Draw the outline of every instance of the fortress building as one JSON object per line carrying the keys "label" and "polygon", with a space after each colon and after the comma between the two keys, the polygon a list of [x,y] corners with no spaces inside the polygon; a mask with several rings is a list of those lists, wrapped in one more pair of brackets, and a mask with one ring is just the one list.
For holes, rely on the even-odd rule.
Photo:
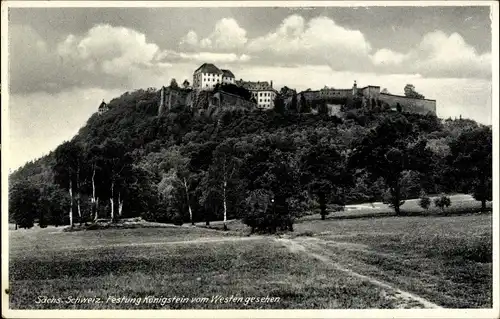
{"label": "fortress building", "polygon": [[258,108],[267,109],[272,109],[274,106],[274,100],[278,93],[273,87],[273,82],[261,81],[254,82],[250,81],[244,81],[241,79],[236,81],[233,73],[227,69],[220,69],[212,63],[204,63],[194,71],[193,78],[193,89],[199,91],[209,91],[214,89],[217,84],[233,84],[244,88],[252,93],[252,97]]}
{"label": "fortress building", "polygon": [[240,86],[248,90],[252,93],[252,97],[256,102],[258,107],[264,109],[272,109],[274,106],[274,101],[278,93],[273,87],[273,81],[268,82],[266,81],[263,82],[259,81],[255,82],[239,80],[240,81],[236,81],[236,85]]}
{"label": "fortress building", "polygon": [[194,71],[193,78],[193,89],[202,90],[211,90],[218,84],[235,84],[235,76],[230,70],[220,69],[211,63],[203,63],[199,68]]}
{"label": "fortress building", "polygon": [[300,92],[298,98],[302,96],[308,101],[313,104],[323,101],[337,105],[345,104],[348,99],[357,98],[361,100],[363,107],[370,109],[377,107],[382,107],[388,109],[396,109],[401,108],[402,111],[406,112],[423,114],[432,113],[436,114],[436,100],[428,99],[422,99],[380,92],[380,86],[369,85],[361,88],[358,87],[355,80],[351,89],[340,89],[325,87],[319,90],[311,90]]}

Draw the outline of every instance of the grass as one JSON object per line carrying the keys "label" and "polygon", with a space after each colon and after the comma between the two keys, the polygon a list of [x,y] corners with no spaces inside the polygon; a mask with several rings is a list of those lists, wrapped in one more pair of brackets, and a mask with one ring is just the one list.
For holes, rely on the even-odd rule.
{"label": "grass", "polygon": [[401,288],[413,292],[442,306],[452,308],[492,308],[492,214],[430,217],[395,217],[317,221],[309,221],[297,224],[296,228],[298,232],[312,231],[317,239],[321,240],[326,251],[336,254],[341,264],[352,264],[352,269],[367,275],[392,283]]}
{"label": "grass", "polygon": [[[449,195],[451,202],[451,206],[445,209],[444,214],[441,209],[434,206],[434,197],[431,196],[431,205],[428,210],[422,209],[418,204],[419,199],[412,199],[406,200],[400,208],[402,215],[411,216],[443,216],[458,215],[474,213],[479,213],[481,208],[481,203],[473,199],[472,196],[463,194]],[[346,205],[344,211],[335,211],[332,209],[327,210],[329,214],[325,219],[350,219],[374,217],[380,217],[395,216],[394,209],[380,202],[355,205]],[[319,213],[314,213],[301,218],[301,220],[315,220],[321,218]],[[492,202],[487,202],[487,209],[492,210]]]}
{"label": "grass", "polygon": [[[454,308],[492,308],[492,214],[464,214],[463,210],[477,204],[465,199],[461,202],[452,198],[452,208],[462,213],[449,216],[376,216],[381,218],[331,218],[324,221],[307,216],[294,225],[295,231],[289,238],[309,249],[311,253],[327,257],[332,263],[320,261],[301,251],[292,252],[273,236],[248,236],[249,229],[237,220],[228,222],[229,232],[221,231],[222,225],[215,223],[209,227],[184,227],[115,229],[69,232],[54,227],[9,231],[9,249],[10,307],[16,309],[225,309],[298,308],[321,309],[392,308],[399,307],[400,303],[390,297],[390,291],[335,268],[333,263],[420,296],[443,307]],[[110,297],[185,297],[189,300],[194,297],[265,297],[279,298],[278,302],[254,303],[236,300],[225,303],[204,302],[158,303],[129,303],[105,302]],[[66,303],[68,297],[101,297],[101,303]],[[62,303],[35,303],[40,296],[62,298]],[[362,215],[373,210],[362,208],[341,213]],[[415,204],[410,201],[404,204],[410,209]]]}
{"label": "grass", "polygon": [[[37,246],[32,238],[11,233],[11,256],[9,268],[11,308],[20,309],[181,309],[191,308],[232,309],[291,308],[394,308],[392,301],[386,299],[379,288],[359,279],[347,276],[316,260],[304,255],[291,253],[272,238],[266,237],[239,241],[207,242],[206,239],[230,239],[232,236],[220,237],[213,232],[192,228],[186,230],[190,238],[202,238],[198,243],[178,243],[186,236],[174,229],[129,229],[118,232],[112,230],[50,234],[46,230],[37,232]],[[197,302],[157,304],[142,304],[105,302],[109,296],[120,297],[183,297],[187,298],[221,296],[280,298],[279,302],[246,304],[240,301],[220,304]],[[102,303],[80,304],[64,303],[70,297],[101,297]],[[115,246],[128,243],[169,242],[177,244],[130,246]],[[40,296],[61,298],[61,303],[36,303]]]}

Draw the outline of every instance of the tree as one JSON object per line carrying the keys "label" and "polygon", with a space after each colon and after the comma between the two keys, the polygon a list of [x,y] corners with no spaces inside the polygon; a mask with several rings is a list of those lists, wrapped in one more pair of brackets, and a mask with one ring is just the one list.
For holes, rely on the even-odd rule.
{"label": "tree", "polygon": [[296,94],[296,90],[287,87],[287,86],[283,86],[280,91],[280,95],[284,97],[293,96],[291,95]]}
{"label": "tree", "polygon": [[390,94],[387,88],[383,88],[381,92],[381,93],[386,94]]}
{"label": "tree", "polygon": [[39,209],[40,214],[39,221],[39,225],[41,226],[49,224],[57,226],[65,224],[64,216],[69,207],[70,203],[70,199],[68,194],[65,190],[54,184],[43,185],[40,192]]}
{"label": "tree", "polygon": [[9,214],[19,228],[29,228],[33,227],[35,218],[38,214],[39,209],[40,193],[39,188],[24,180],[23,182],[19,182],[12,186],[9,192]]}
{"label": "tree", "polygon": [[422,193],[419,200],[419,206],[423,208],[424,210],[428,210],[429,206],[430,208],[431,201],[429,197],[424,193]]}
{"label": "tree", "polygon": [[311,112],[311,108],[308,102],[303,94],[300,95],[300,100],[299,113],[309,113]]}
{"label": "tree", "polygon": [[190,87],[190,83],[186,78],[183,83],[183,87],[184,89],[188,89]]}
{"label": "tree", "polygon": [[[306,197],[300,184],[299,161],[296,149],[292,140],[286,134],[265,134],[256,136],[246,141],[242,151],[246,153],[244,162],[240,170],[240,178],[245,179],[246,196],[247,200],[245,208],[242,212],[243,220],[255,230],[273,233],[279,230],[286,230],[293,231],[293,220],[305,210],[304,204]],[[256,220],[248,214],[253,214],[252,206],[248,207],[250,197],[255,196],[255,192],[265,197],[272,205],[267,213],[256,217],[259,222],[255,224],[248,224],[247,221]]]}
{"label": "tree", "polygon": [[174,89],[178,89],[179,87],[179,86],[175,78],[173,78],[170,83],[170,88]]}
{"label": "tree", "polygon": [[449,207],[451,205],[451,201],[449,197],[443,194],[439,197],[434,199],[434,203],[436,207],[441,208],[441,209],[444,214],[445,210],[445,207]]}
{"label": "tree", "polygon": [[423,173],[427,171],[429,166],[430,152],[426,147],[426,139],[417,139],[417,132],[415,132],[412,124],[403,115],[397,114],[395,115],[386,115],[378,126],[369,132],[366,137],[361,140],[355,148],[350,160],[350,165],[360,169],[365,168],[375,177],[382,177],[384,180],[389,190],[389,203],[394,207],[396,214],[400,214],[400,207],[404,201],[404,194],[402,194],[402,174],[404,171],[411,170]]}
{"label": "tree", "polygon": [[[123,202],[123,198],[121,195],[125,187],[125,182],[128,175],[130,173],[132,160],[129,154],[126,153],[125,145],[117,139],[106,139],[102,145],[103,168],[107,175],[106,178],[109,189],[109,197],[111,212],[111,220],[116,221],[122,212]],[[119,211],[115,211],[117,207]]]}
{"label": "tree", "polygon": [[55,161],[54,165],[55,179],[56,183],[69,192],[70,200],[69,218],[71,228],[74,224],[73,218],[74,218],[73,206],[74,200],[74,195],[76,195],[78,213],[81,223],[80,194],[80,175],[83,165],[83,150],[82,145],[74,141],[67,141],[60,145],[55,152]]}
{"label": "tree", "polygon": [[277,95],[274,100],[274,108],[273,108],[276,113],[284,115],[286,114],[286,110],[284,101],[282,97],[278,95]]}
{"label": "tree", "polygon": [[289,111],[293,113],[299,112],[298,111],[298,104],[297,99],[297,95],[295,92],[292,94],[291,101],[289,108]]}
{"label": "tree", "polygon": [[323,102],[319,104],[318,110],[318,114],[325,116],[329,115],[329,110],[326,102]]}
{"label": "tree", "polygon": [[347,175],[344,169],[343,157],[337,150],[334,143],[330,140],[325,139],[312,146],[306,151],[303,157],[301,166],[303,174],[303,182],[308,185],[312,193],[318,197],[321,213],[321,219],[324,220],[327,214],[326,206],[328,199],[335,195],[337,198],[336,203],[343,203],[343,198],[340,198],[340,190],[344,184],[347,184]]}
{"label": "tree", "polygon": [[415,86],[412,84],[407,84],[404,88],[404,93],[406,97],[414,98],[419,99],[424,99],[425,97],[419,93],[415,91]]}
{"label": "tree", "polygon": [[483,126],[475,129],[467,130],[463,132],[455,139],[450,144],[450,153],[448,160],[451,173],[457,180],[470,185],[475,199],[481,201],[481,211],[486,211],[486,201],[492,200],[492,132],[491,127]]}
{"label": "tree", "polygon": [[194,225],[193,212],[191,205],[190,195],[190,191],[191,181],[192,175],[189,169],[189,158],[188,158],[181,154],[179,147],[172,147],[167,151],[165,160],[162,164],[162,170],[165,172],[169,172],[170,175],[173,176],[176,187],[181,187],[184,192],[185,200],[188,209],[190,221],[192,225]]}
{"label": "tree", "polygon": [[[227,230],[228,200],[229,193],[234,197],[238,197],[237,178],[239,168],[241,164],[241,160],[236,155],[235,145],[237,141],[236,139],[228,139],[216,148],[213,155],[213,163],[209,170],[208,176],[213,182],[208,184],[209,188],[205,190],[206,193],[210,192],[214,195],[221,198],[223,207],[223,216],[224,230]],[[209,196],[203,196],[206,198]]]}
{"label": "tree", "polygon": [[92,143],[85,151],[85,161],[89,170],[88,174],[91,176],[87,180],[90,185],[87,184],[86,186],[91,188],[89,191],[91,195],[91,210],[90,214],[94,221],[98,219],[98,194],[97,190],[99,186],[103,183],[103,176],[102,169],[104,165],[104,161],[102,148]]}

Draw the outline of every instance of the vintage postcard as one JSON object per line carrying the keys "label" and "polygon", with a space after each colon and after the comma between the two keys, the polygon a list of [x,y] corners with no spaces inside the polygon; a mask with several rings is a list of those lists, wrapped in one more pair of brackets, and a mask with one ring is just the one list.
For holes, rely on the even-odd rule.
{"label": "vintage postcard", "polygon": [[498,2],[258,1],[173,1],[157,2],[121,1],[4,1],[2,5],[2,188],[2,316],[6,318],[388,318],[499,318],[498,95]]}

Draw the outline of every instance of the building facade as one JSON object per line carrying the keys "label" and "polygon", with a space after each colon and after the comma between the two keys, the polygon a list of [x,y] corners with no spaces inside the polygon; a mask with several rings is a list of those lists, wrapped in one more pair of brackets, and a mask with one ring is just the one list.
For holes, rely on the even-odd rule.
{"label": "building facade", "polygon": [[235,77],[233,73],[230,70],[224,69],[221,71],[223,72],[222,77],[222,83],[225,84],[235,84]]}
{"label": "building facade", "polygon": [[212,90],[218,84],[235,84],[235,79],[234,74],[229,70],[220,69],[212,63],[203,63],[199,68],[194,71],[193,78],[193,89],[204,90]]}
{"label": "building facade", "polygon": [[246,89],[251,92],[253,98],[257,104],[258,107],[262,109],[270,109],[274,108],[274,101],[278,93],[273,87],[273,82],[261,81],[254,82],[250,81],[245,81],[239,80],[241,81],[236,81],[236,85],[238,85]]}

